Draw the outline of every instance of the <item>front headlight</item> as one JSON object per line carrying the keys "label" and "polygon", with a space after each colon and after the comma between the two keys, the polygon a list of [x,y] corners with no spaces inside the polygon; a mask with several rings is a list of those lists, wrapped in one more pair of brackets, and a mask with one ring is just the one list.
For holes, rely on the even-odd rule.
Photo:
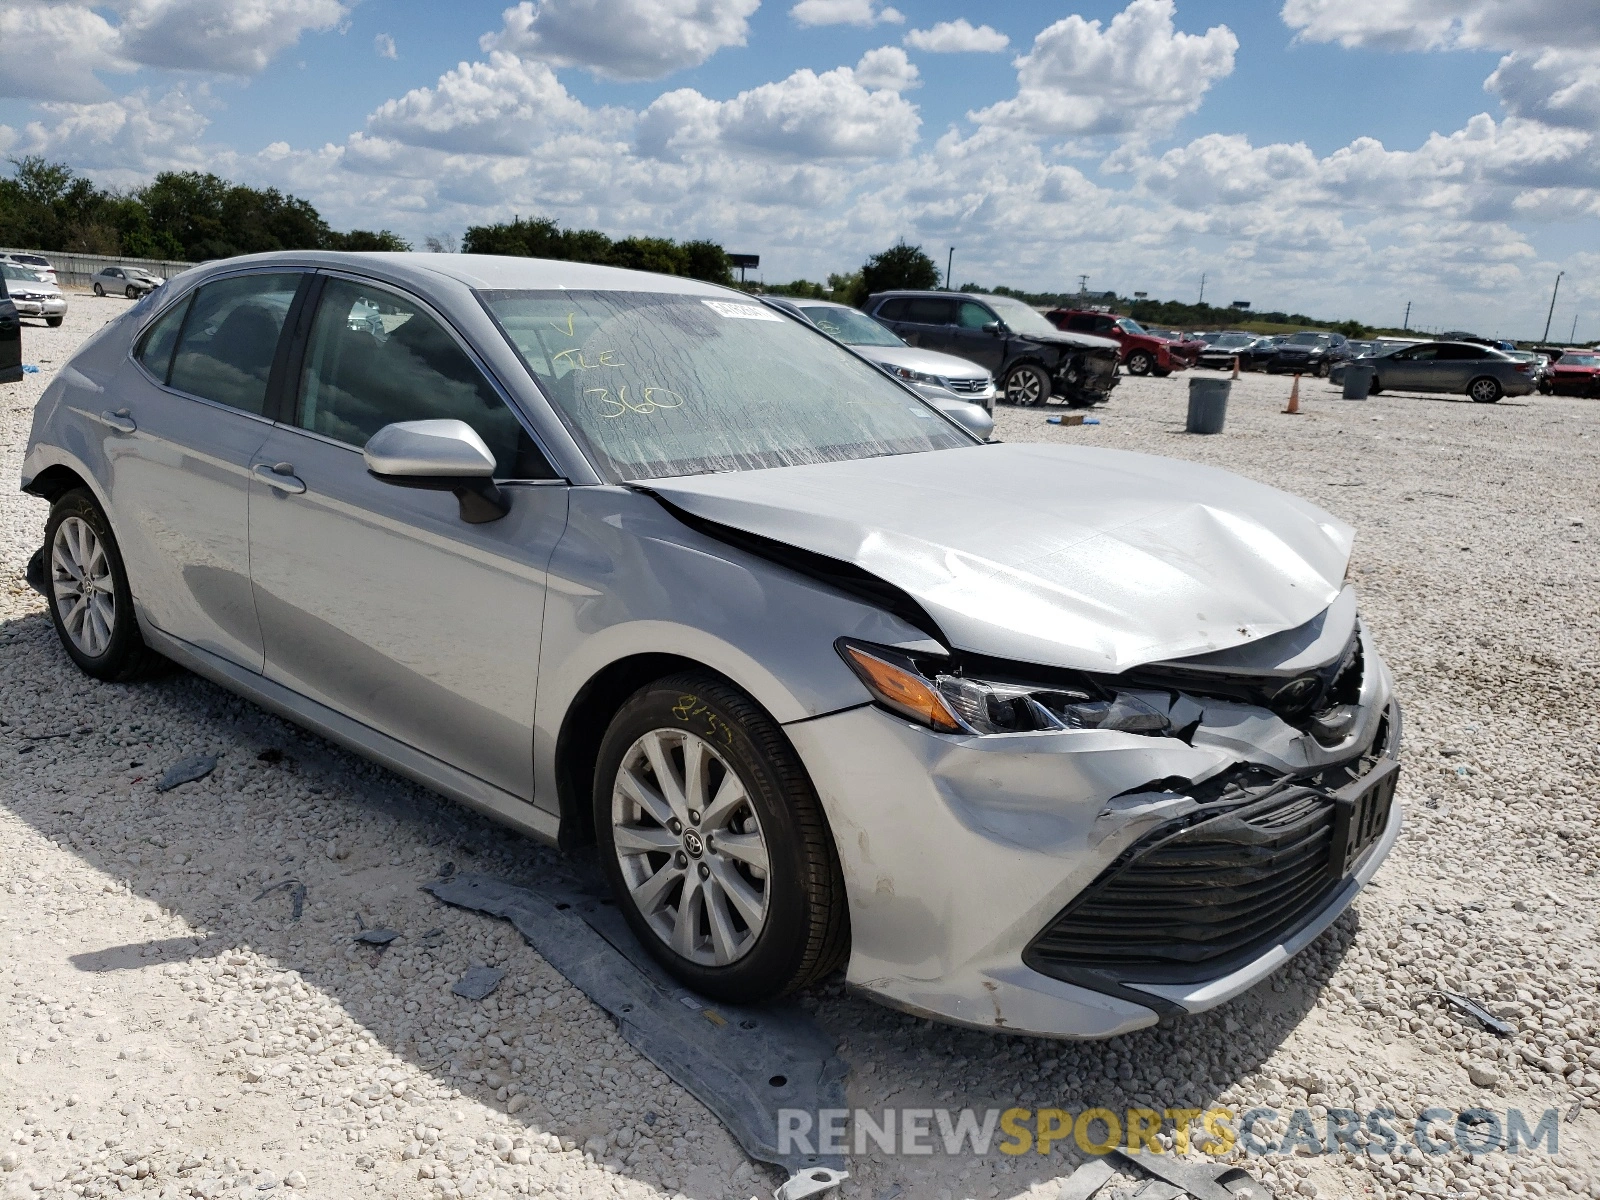
{"label": "front headlight", "polygon": [[920,372],[904,366],[895,366],[890,368],[892,374],[898,378],[908,382],[944,387],[945,383],[943,377],[928,373]]}
{"label": "front headlight", "polygon": [[1095,729],[1164,736],[1175,731],[1170,715],[1140,696],[1093,685],[1077,688],[1032,687],[941,673],[928,677],[911,658],[888,648],[842,639],[836,644],[841,656],[881,705],[940,732],[981,735]]}

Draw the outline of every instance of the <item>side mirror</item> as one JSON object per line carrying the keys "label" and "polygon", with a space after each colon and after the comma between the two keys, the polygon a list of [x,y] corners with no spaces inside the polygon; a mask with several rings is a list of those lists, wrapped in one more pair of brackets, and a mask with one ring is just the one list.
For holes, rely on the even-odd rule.
{"label": "side mirror", "polygon": [[982,326],[983,331],[993,335],[998,335],[1004,332],[1005,328],[1004,324],[998,320],[986,324]]}
{"label": "side mirror", "polygon": [[458,498],[461,519],[470,523],[485,523],[502,518],[509,510],[509,501],[493,481],[496,460],[479,435],[465,422],[449,419],[392,423],[378,430],[367,443],[362,454],[368,470],[374,477],[397,486],[450,491]]}

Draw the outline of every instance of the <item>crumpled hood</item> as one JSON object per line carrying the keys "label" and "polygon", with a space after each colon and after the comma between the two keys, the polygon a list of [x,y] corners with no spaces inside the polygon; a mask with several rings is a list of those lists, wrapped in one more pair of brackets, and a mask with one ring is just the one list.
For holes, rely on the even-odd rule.
{"label": "crumpled hood", "polygon": [[1052,334],[1012,331],[1011,336],[1015,340],[1035,342],[1044,345],[1063,345],[1081,349],[1096,350],[1104,350],[1120,353],[1121,343],[1113,339],[1094,335],[1063,330]]}
{"label": "crumpled hood", "polygon": [[794,467],[657,480],[639,485],[697,517],[853,564],[898,587],[919,601],[955,649],[1026,663],[1115,673],[1137,665],[1219,650],[1302,625],[1329,605],[1340,591],[1354,532],[1349,526],[1304,500],[1215,468],[1132,452],[1036,444],[1002,444]]}
{"label": "crumpled hood", "polygon": [[872,361],[893,366],[901,366],[924,373],[963,379],[981,378],[989,374],[987,369],[968,360],[939,352],[908,346],[854,345],[852,349]]}

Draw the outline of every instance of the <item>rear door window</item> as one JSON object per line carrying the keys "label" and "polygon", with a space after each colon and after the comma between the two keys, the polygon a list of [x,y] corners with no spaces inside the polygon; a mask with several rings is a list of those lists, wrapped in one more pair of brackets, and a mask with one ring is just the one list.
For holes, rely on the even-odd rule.
{"label": "rear door window", "polygon": [[901,321],[907,319],[906,313],[909,302],[903,298],[888,299],[880,305],[875,314],[878,318],[888,321]]}
{"label": "rear door window", "polygon": [[269,376],[286,316],[302,277],[298,272],[238,276],[203,285],[197,292],[182,327],[171,368],[170,384],[173,388],[256,415],[264,415]]}
{"label": "rear door window", "polygon": [[913,298],[908,301],[907,314],[903,319],[913,323],[932,325],[944,325],[952,323],[955,315],[955,304],[952,300],[935,298]]}

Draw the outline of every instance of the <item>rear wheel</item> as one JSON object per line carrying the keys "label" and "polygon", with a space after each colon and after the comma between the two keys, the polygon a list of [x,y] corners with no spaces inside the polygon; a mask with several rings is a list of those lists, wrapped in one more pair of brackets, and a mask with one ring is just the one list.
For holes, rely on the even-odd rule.
{"label": "rear wheel", "polygon": [[848,917],[841,872],[820,803],[797,757],[779,727],[749,698],[715,675],[689,672],[645,686],[615,716],[599,751],[593,803],[602,860],[621,910],[641,943],[683,983],[700,994],[730,1003],[755,1003],[807,986],[842,966],[849,951]]}
{"label": "rear wheel", "polygon": [[146,646],[138,629],[124,563],[107,520],[90,492],[79,487],[61,497],[53,507],[45,529],[45,549],[49,575],[47,602],[57,634],[70,657],[86,674],[104,681],[123,681],[155,673],[166,661]]}
{"label": "rear wheel", "polygon": [[1004,391],[1007,403],[1020,406],[1034,406],[1047,403],[1053,391],[1053,381],[1043,368],[1035,364],[1024,363],[1013,367],[1005,378]]}
{"label": "rear wheel", "polygon": [[1474,380],[1468,385],[1467,393],[1475,403],[1496,403],[1504,394],[1502,385],[1492,377],[1484,376]]}
{"label": "rear wheel", "polygon": [[97,296],[104,297],[106,294],[103,285],[97,281],[93,285],[93,293]]}
{"label": "rear wheel", "polygon": [[1152,356],[1144,351],[1135,351],[1126,358],[1125,366],[1129,374],[1135,376],[1145,376],[1151,374],[1155,366]]}

